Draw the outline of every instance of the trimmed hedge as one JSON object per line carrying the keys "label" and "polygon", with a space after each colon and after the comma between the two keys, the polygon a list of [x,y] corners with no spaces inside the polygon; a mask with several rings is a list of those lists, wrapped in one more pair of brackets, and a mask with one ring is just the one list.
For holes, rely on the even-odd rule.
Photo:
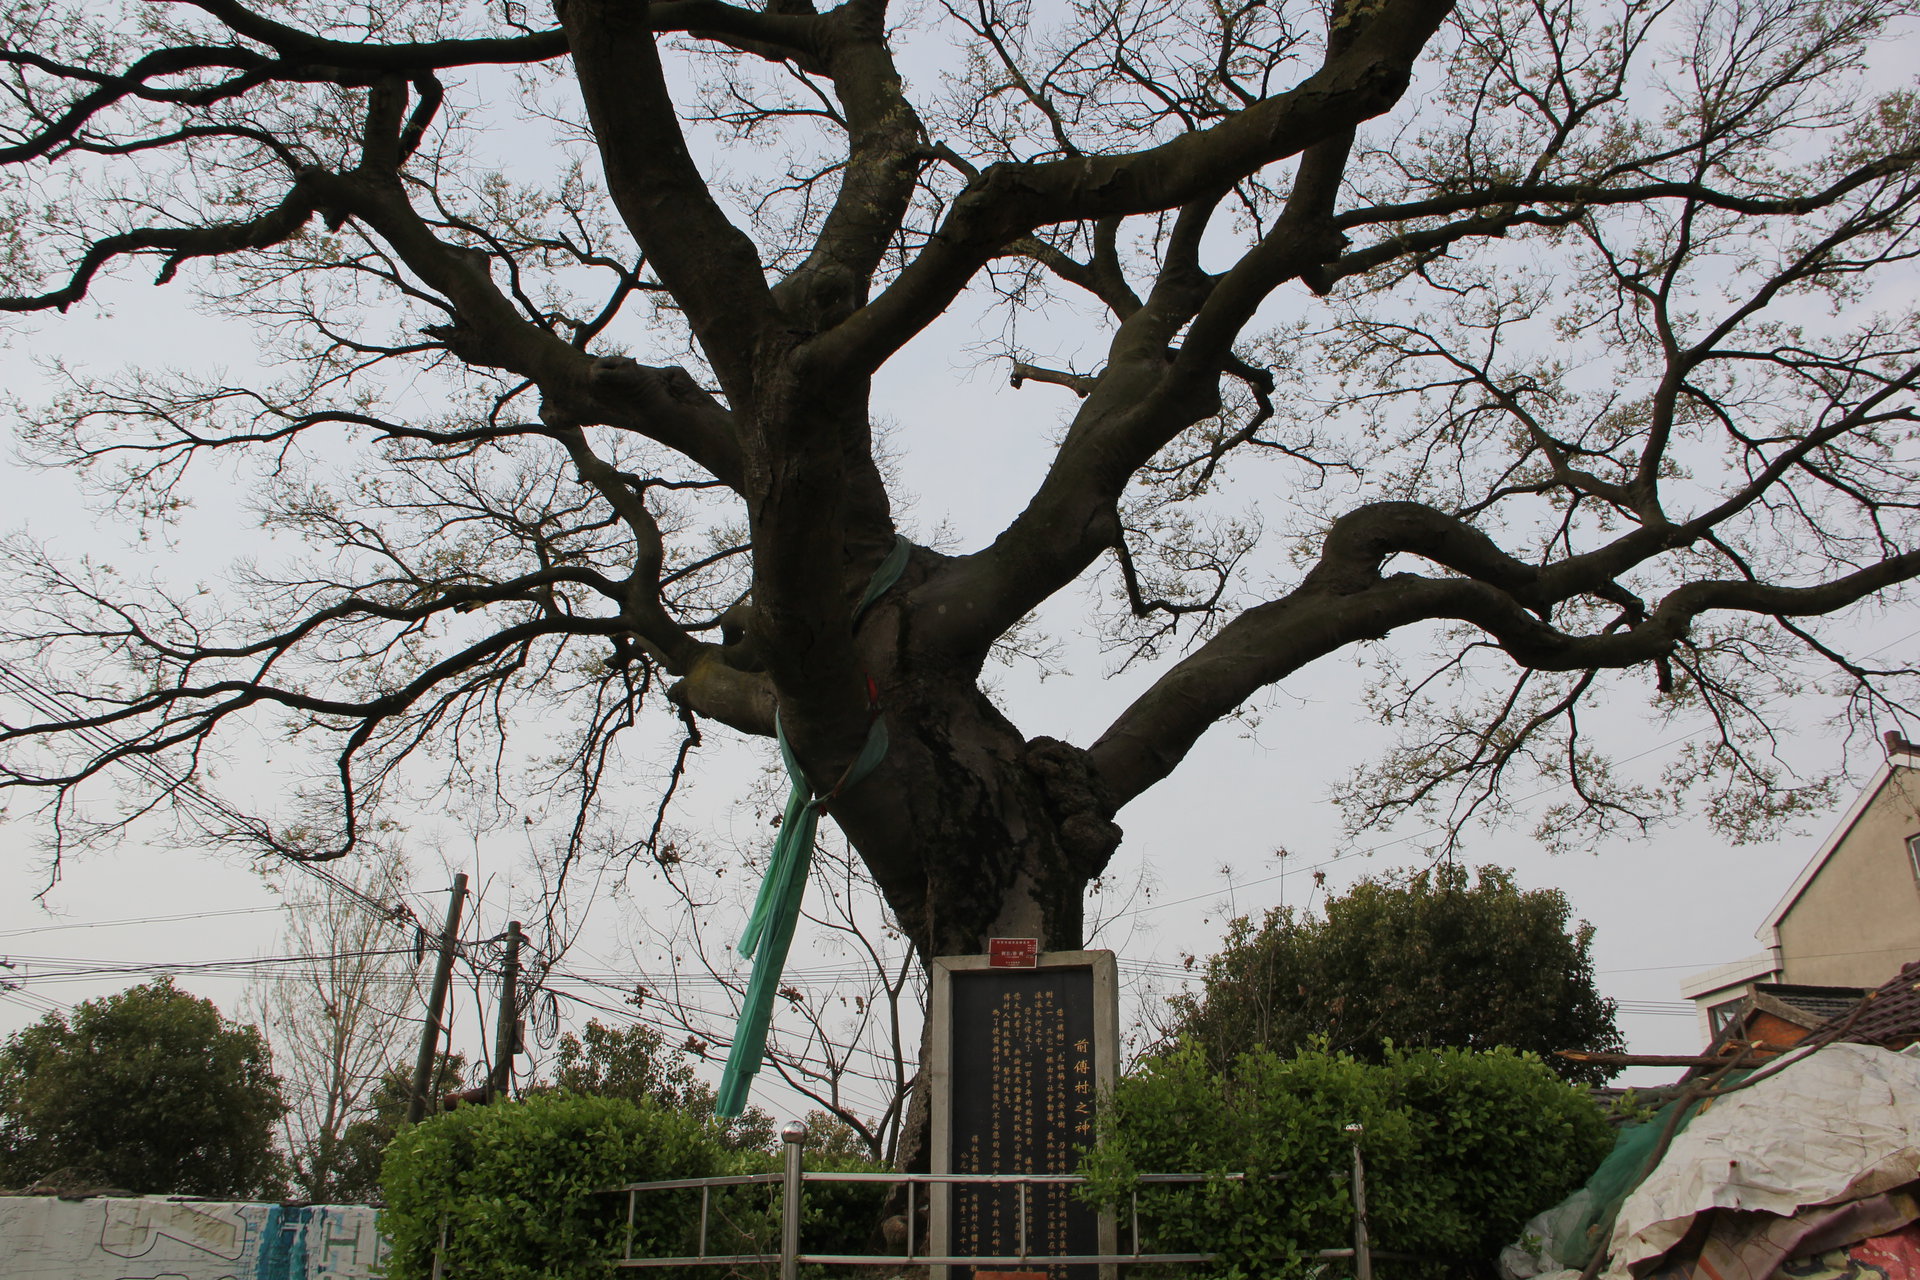
{"label": "trimmed hedge", "polygon": [[[1188,1049],[1151,1062],[1118,1086],[1103,1117],[1100,1141],[1084,1163],[1094,1197],[1122,1204],[1137,1172],[1248,1173],[1247,1180],[1141,1190],[1142,1247],[1148,1252],[1219,1252],[1223,1258],[1193,1272],[1233,1280],[1305,1277],[1317,1249],[1346,1246],[1351,1237],[1349,1122],[1362,1123],[1375,1247],[1428,1260],[1396,1274],[1464,1274],[1482,1270],[1529,1216],[1581,1184],[1611,1146],[1611,1128],[1583,1089],[1560,1082],[1537,1058],[1508,1051],[1394,1051],[1383,1066],[1321,1051],[1284,1059],[1264,1050],[1244,1055],[1225,1075],[1210,1072],[1198,1050]],[[389,1280],[427,1280],[445,1219],[447,1273],[501,1280],[581,1280],[607,1277],[625,1228],[625,1200],[593,1193],[624,1182],[778,1171],[776,1154],[727,1151],[715,1127],[687,1113],[623,1099],[552,1095],[453,1112],[404,1131],[388,1149],[383,1175]],[[807,1193],[803,1247],[811,1253],[867,1251],[887,1192],[885,1184],[813,1184]],[[708,1247],[714,1253],[772,1251],[778,1238],[777,1195],[759,1186],[715,1195]],[[634,1247],[642,1256],[692,1253],[697,1215],[693,1194],[661,1193],[639,1199]],[[813,1157],[808,1167],[868,1172],[875,1167],[852,1157]]]}
{"label": "trimmed hedge", "polygon": [[[593,1192],[629,1181],[711,1176],[738,1171],[711,1126],[684,1113],[617,1098],[553,1095],[517,1102],[459,1109],[404,1130],[387,1149],[380,1180],[388,1206],[381,1223],[391,1250],[385,1273],[390,1280],[428,1280],[444,1216],[447,1238],[446,1275],[488,1276],[490,1280],[576,1280],[605,1276],[624,1227],[625,1200]],[[635,1249],[680,1250],[687,1233],[685,1208],[670,1197],[642,1197],[636,1222]]]}
{"label": "trimmed hedge", "polygon": [[[716,1125],[681,1110],[626,1099],[557,1094],[453,1111],[402,1132],[387,1151],[381,1182],[388,1206],[381,1227],[390,1244],[387,1280],[429,1280],[444,1218],[446,1230],[445,1274],[503,1280],[605,1280],[626,1233],[626,1198],[595,1194],[599,1189],[630,1182],[779,1172],[781,1161],[773,1152],[728,1150]],[[885,1184],[810,1185],[802,1217],[804,1250],[850,1254],[867,1249],[888,1190]],[[778,1248],[778,1188],[754,1186],[713,1191],[707,1247],[711,1254],[770,1252]],[[698,1191],[649,1193],[638,1198],[633,1237],[635,1256],[687,1256],[696,1252]],[[867,1172],[877,1167],[852,1157],[815,1155],[808,1168]],[[700,1267],[687,1280],[725,1280],[726,1270]]]}
{"label": "trimmed hedge", "polygon": [[1142,1245],[1147,1252],[1218,1252],[1224,1256],[1192,1273],[1229,1279],[1302,1277],[1319,1265],[1312,1253],[1352,1243],[1351,1140],[1344,1126],[1362,1124],[1373,1247],[1421,1257],[1416,1274],[1482,1273],[1530,1215],[1582,1184],[1610,1148],[1613,1135],[1601,1109],[1582,1088],[1561,1082],[1537,1057],[1504,1050],[1391,1051],[1384,1065],[1363,1064],[1344,1054],[1310,1051],[1283,1060],[1265,1049],[1243,1055],[1224,1075],[1211,1072],[1197,1046],[1154,1060],[1119,1084],[1103,1117],[1099,1142],[1083,1164],[1093,1198],[1122,1205],[1139,1172],[1246,1173],[1245,1181],[1218,1180],[1201,1187],[1140,1190]]}

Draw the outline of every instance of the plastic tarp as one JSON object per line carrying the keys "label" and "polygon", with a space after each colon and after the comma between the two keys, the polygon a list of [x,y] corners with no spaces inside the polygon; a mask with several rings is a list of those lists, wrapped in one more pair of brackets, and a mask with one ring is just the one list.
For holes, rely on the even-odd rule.
{"label": "plastic tarp", "polygon": [[[1842,1253],[1875,1239],[1885,1243],[1908,1231],[1920,1214],[1920,1204],[1912,1193],[1901,1190],[1839,1205],[1805,1208],[1791,1218],[1765,1212],[1718,1209],[1698,1218],[1685,1241],[1657,1261],[1640,1280],[1775,1280],[1790,1268],[1792,1277],[1801,1277],[1807,1260]],[[1920,1270],[1904,1270],[1898,1276],[1920,1278]]]}
{"label": "plastic tarp", "polygon": [[1848,1247],[1798,1259],[1785,1273],[1792,1280],[1907,1280],[1920,1275],[1920,1225],[1911,1225],[1896,1232],[1864,1240]]}
{"label": "plastic tarp", "polygon": [[[1619,1206],[1640,1181],[1657,1146],[1681,1103],[1675,1100],[1658,1109],[1649,1120],[1627,1126],[1619,1132],[1612,1150],[1584,1185],[1551,1208],[1535,1216],[1524,1226],[1521,1244],[1507,1246],[1500,1258],[1500,1270],[1507,1280],[1526,1280],[1530,1277],[1584,1268],[1596,1248],[1604,1244]],[[1701,1108],[1699,1100],[1688,1104],[1688,1113],[1674,1126],[1678,1133]]]}
{"label": "plastic tarp", "polygon": [[1633,1264],[1659,1257],[1683,1238],[1696,1215],[1715,1208],[1760,1211],[1791,1218],[1803,1207],[1837,1204],[1897,1189],[1920,1178],[1920,1059],[1863,1044],[1832,1044],[1747,1088],[1704,1105],[1655,1169],[1624,1202],[1616,1219],[1608,1277],[1625,1277]]}
{"label": "plastic tarp", "polygon": [[[1751,1086],[1705,1103],[1676,1137],[1657,1167],[1621,1202],[1610,1238],[1607,1280],[1620,1280],[1649,1268],[1684,1239],[1700,1214],[1732,1210],[1791,1219],[1806,1209],[1867,1199],[1920,1180],[1920,1058],[1859,1044],[1833,1044],[1800,1059]],[[1502,1268],[1509,1276],[1525,1276],[1578,1265],[1591,1253],[1590,1243],[1568,1233],[1603,1220],[1605,1206],[1593,1184],[1528,1224],[1526,1243],[1503,1252]],[[1661,1120],[1642,1127],[1658,1133]]]}

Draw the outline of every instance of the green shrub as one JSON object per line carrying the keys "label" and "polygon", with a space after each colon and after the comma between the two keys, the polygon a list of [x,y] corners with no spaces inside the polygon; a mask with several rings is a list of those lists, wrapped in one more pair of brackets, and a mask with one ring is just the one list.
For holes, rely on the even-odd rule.
{"label": "green shrub", "polygon": [[1583,1088],[1565,1083],[1534,1055],[1503,1051],[1448,1050],[1395,1052],[1386,1064],[1395,1077],[1395,1094],[1416,1124],[1415,1147],[1425,1153],[1418,1176],[1436,1210],[1409,1247],[1434,1257],[1491,1263],[1502,1247],[1516,1240],[1523,1222],[1583,1184],[1611,1149],[1616,1134],[1603,1109]]}
{"label": "green shrub", "polygon": [[[1142,1248],[1148,1252],[1214,1252],[1223,1256],[1195,1273],[1230,1278],[1303,1276],[1318,1249],[1349,1246],[1352,1234],[1350,1123],[1362,1124],[1372,1242],[1377,1249],[1420,1256],[1419,1275],[1480,1272],[1530,1215],[1581,1183],[1610,1146],[1611,1131],[1585,1090],[1559,1081],[1537,1058],[1508,1051],[1392,1051],[1382,1066],[1315,1049],[1284,1060],[1264,1049],[1243,1055],[1226,1073],[1213,1073],[1196,1047],[1150,1062],[1118,1086],[1102,1119],[1100,1142],[1083,1164],[1095,1198],[1122,1205],[1137,1173],[1199,1172],[1217,1176],[1202,1187],[1141,1190]],[[1245,1181],[1228,1181],[1216,1175],[1244,1172]]]}
{"label": "green shrub", "polygon": [[[381,1225],[391,1247],[387,1280],[426,1280],[445,1217],[447,1242],[445,1274],[499,1280],[565,1280],[612,1275],[608,1264],[624,1242],[626,1199],[594,1192],[627,1182],[780,1172],[781,1158],[764,1150],[731,1150],[720,1127],[688,1111],[642,1100],[549,1093],[516,1103],[461,1109],[401,1132],[388,1151],[381,1178],[388,1207]],[[888,1192],[886,1183],[809,1184],[803,1203],[802,1249],[819,1253],[867,1252]],[[778,1250],[780,1214],[777,1187],[718,1188],[710,1194],[708,1254],[772,1253]],[[686,1256],[696,1252],[700,1193],[690,1190],[648,1193],[636,1199],[634,1256]],[[880,1166],[847,1154],[823,1153],[807,1157],[809,1169],[842,1172],[879,1172]],[[727,1280],[723,1268],[688,1271],[686,1280]]]}
{"label": "green shrub", "polygon": [[[872,1253],[891,1183],[834,1183],[810,1182],[805,1185],[802,1203],[800,1252],[822,1254]],[[733,1196],[727,1216],[728,1239],[719,1243],[709,1242],[710,1253],[775,1253],[779,1250],[781,1201],[776,1189],[761,1194]],[[864,1173],[888,1171],[887,1167],[855,1153],[808,1150],[804,1165],[809,1172]],[[779,1154],[757,1151],[742,1153],[738,1173],[781,1173],[784,1162]],[[833,1272],[829,1267],[802,1267],[801,1276],[816,1279]],[[696,1280],[725,1280],[722,1271],[708,1268]],[[765,1280],[765,1271],[748,1267],[743,1273],[752,1280]],[[847,1274],[844,1267],[834,1274]]]}
{"label": "green shrub", "polygon": [[[454,1111],[403,1131],[388,1149],[381,1174],[386,1203],[381,1225],[391,1247],[386,1273],[390,1280],[427,1280],[444,1219],[446,1227],[446,1274],[501,1280],[566,1280],[606,1276],[624,1231],[625,1201],[593,1192],[626,1182],[738,1173],[741,1157],[724,1149],[713,1126],[683,1112],[623,1099],[556,1095]],[[671,1194],[639,1198],[634,1247],[637,1255],[691,1252],[693,1228],[684,1204]]]}

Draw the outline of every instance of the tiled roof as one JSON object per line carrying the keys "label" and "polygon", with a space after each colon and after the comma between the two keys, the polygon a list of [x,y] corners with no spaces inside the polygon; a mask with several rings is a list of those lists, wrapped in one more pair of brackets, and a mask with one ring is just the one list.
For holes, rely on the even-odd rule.
{"label": "tiled roof", "polygon": [[1839,1033],[1834,1037],[1839,1040],[1898,1048],[1920,1039],[1920,960],[1905,965],[1899,974],[1865,997],[1855,1008],[1835,1017],[1823,1031]]}
{"label": "tiled roof", "polygon": [[1835,987],[1762,982],[1754,985],[1755,996],[1769,996],[1811,1017],[1813,1021],[1802,1024],[1812,1027],[1822,1025],[1843,1017],[1852,1011],[1865,993],[1861,987]]}

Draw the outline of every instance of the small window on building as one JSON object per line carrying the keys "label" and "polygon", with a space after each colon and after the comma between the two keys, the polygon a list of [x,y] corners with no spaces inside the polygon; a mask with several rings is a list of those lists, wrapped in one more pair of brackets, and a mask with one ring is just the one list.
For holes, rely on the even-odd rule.
{"label": "small window on building", "polygon": [[1730,1026],[1737,1022],[1747,1003],[1745,995],[1710,1007],[1707,1013],[1710,1034],[1717,1038]]}
{"label": "small window on building", "polygon": [[1920,879],[1920,833],[1908,836],[1906,845],[1911,867],[1917,879]]}

